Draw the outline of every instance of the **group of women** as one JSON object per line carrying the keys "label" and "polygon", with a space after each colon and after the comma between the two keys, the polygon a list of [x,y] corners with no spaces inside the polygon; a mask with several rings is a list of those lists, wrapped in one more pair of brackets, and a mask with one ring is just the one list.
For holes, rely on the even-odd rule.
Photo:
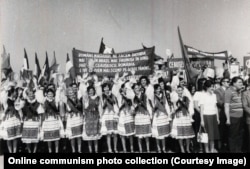
{"label": "group of women", "polygon": [[[17,139],[21,138],[22,142],[26,144],[29,153],[35,153],[37,150],[37,143],[41,140],[48,143],[48,152],[59,152],[59,140],[67,137],[70,141],[72,153],[77,152],[81,153],[82,147],[82,140],[87,141],[89,152],[98,152],[98,141],[102,137],[106,136],[106,142],[109,153],[114,152],[118,152],[117,145],[119,135],[122,143],[123,152],[128,152],[127,148],[130,147],[130,152],[134,152],[134,137],[137,137],[139,152],[143,152],[144,146],[147,152],[150,152],[150,137],[156,138],[157,152],[166,152],[166,138],[171,137],[178,140],[181,152],[190,152],[190,140],[196,136],[192,126],[193,120],[192,118],[193,114],[190,110],[192,100],[187,93],[186,88],[181,85],[170,88],[161,77],[150,81],[145,75],[138,79],[132,78],[128,80],[124,77],[117,76],[111,80],[105,78],[101,81],[94,75],[88,75],[86,78],[81,80],[79,84],[73,83],[66,88],[64,84],[60,83],[57,87],[53,84],[45,86],[39,85],[35,87],[31,85],[32,81],[25,87],[9,82],[1,93],[2,120],[0,127],[1,137],[6,140],[9,152],[13,153],[17,152]],[[55,145],[55,151],[51,149],[53,142]],[[127,147],[127,139],[129,144]]]}

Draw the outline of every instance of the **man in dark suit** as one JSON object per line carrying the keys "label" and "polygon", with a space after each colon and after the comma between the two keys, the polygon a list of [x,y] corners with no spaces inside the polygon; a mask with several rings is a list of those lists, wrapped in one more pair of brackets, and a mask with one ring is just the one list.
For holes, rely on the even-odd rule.
{"label": "man in dark suit", "polygon": [[224,151],[228,148],[228,126],[226,124],[226,116],[224,108],[225,99],[224,101],[225,93],[226,90],[229,86],[229,79],[227,77],[223,77],[220,82],[220,87],[213,92],[216,94],[217,100],[217,104],[219,116],[220,121],[219,128],[221,139],[218,143],[218,146],[219,150]]}
{"label": "man in dark suit", "polygon": [[[242,96],[243,108],[245,113],[246,121],[248,132],[248,152],[250,152],[250,90],[245,90],[247,91],[244,91]],[[248,83],[248,88],[250,85],[250,83]]]}

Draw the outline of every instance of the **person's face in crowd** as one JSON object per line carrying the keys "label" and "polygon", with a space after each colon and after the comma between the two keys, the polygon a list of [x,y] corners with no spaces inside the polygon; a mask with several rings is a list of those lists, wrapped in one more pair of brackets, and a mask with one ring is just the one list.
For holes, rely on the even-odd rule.
{"label": "person's face in crowd", "polygon": [[235,86],[237,90],[241,90],[243,87],[243,81],[240,79],[238,79],[237,82],[234,83],[234,88]]}
{"label": "person's face in crowd", "polygon": [[224,79],[222,83],[222,86],[228,88],[229,87],[229,83],[230,83],[229,79]]}
{"label": "person's face in crowd", "polygon": [[141,78],[141,85],[144,87],[148,86],[147,85],[147,81],[144,77],[142,80]]}
{"label": "person's face in crowd", "polygon": [[105,87],[104,88],[104,93],[107,95],[109,95],[110,91],[109,87],[107,86]]}
{"label": "person's face in crowd", "polygon": [[103,83],[109,82],[109,78],[106,76],[104,76],[103,79]]}
{"label": "person's face in crowd", "polygon": [[141,86],[137,85],[134,87],[134,91],[137,96],[140,92],[140,87]]}
{"label": "person's face in crowd", "polygon": [[177,91],[176,91],[179,97],[182,97],[183,93],[183,89],[179,87],[178,89],[177,87]]}
{"label": "person's face in crowd", "polygon": [[94,96],[95,92],[93,88],[91,88],[88,92],[89,97],[90,96]]}
{"label": "person's face in crowd", "polygon": [[54,95],[53,92],[48,92],[47,96],[49,100],[53,100],[54,99]]}
{"label": "person's face in crowd", "polygon": [[249,84],[246,88],[246,90],[250,90],[250,86]]}
{"label": "person's face in crowd", "polygon": [[164,90],[164,82],[160,82],[159,84],[161,89]]}
{"label": "person's face in crowd", "polygon": [[213,93],[214,89],[214,85],[210,86],[212,87],[207,88],[207,92],[211,94]]}
{"label": "person's face in crowd", "polygon": [[161,87],[159,86],[155,91],[158,96],[161,92]]}
{"label": "person's face in crowd", "polygon": [[74,92],[73,94],[73,90],[69,97],[71,100],[75,101],[76,100],[76,96]]}
{"label": "person's face in crowd", "polygon": [[184,87],[185,85],[185,81],[183,80],[182,79],[179,83],[180,86]]}
{"label": "person's face in crowd", "polygon": [[35,96],[33,92],[31,91],[30,90],[27,94],[27,95],[29,99],[30,100],[34,100],[35,98]]}

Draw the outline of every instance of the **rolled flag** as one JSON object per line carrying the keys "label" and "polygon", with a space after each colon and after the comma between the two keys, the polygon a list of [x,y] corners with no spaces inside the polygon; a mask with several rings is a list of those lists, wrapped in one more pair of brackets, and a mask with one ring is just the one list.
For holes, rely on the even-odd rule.
{"label": "rolled flag", "polygon": [[38,79],[41,73],[41,70],[39,62],[37,55],[37,53],[35,53],[35,66],[34,77]]}
{"label": "rolled flag", "polygon": [[29,68],[29,63],[27,53],[25,48],[24,50],[24,55],[23,66],[27,71]]}

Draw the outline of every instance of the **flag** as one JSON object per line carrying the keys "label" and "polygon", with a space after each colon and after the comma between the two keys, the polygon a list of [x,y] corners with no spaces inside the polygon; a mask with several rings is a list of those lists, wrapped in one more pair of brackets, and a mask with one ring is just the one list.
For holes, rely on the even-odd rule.
{"label": "flag", "polygon": [[3,53],[1,55],[2,61],[8,57],[8,55],[6,51],[4,44],[3,46]]}
{"label": "flag", "polygon": [[100,48],[99,49],[99,53],[108,54],[114,54],[115,53],[114,49],[105,45],[103,41],[103,37],[101,40]]}
{"label": "flag", "polygon": [[50,69],[51,74],[58,73],[59,69],[58,71],[59,67],[59,63],[58,65],[56,61],[55,51],[54,50],[54,55],[53,59],[51,63],[52,63]]}
{"label": "flag", "polygon": [[24,52],[23,65],[21,69],[22,75],[23,77],[21,78],[25,79],[29,79],[30,78],[29,63],[27,53],[25,48],[24,47]]}
{"label": "flag", "polygon": [[101,40],[99,51],[99,53],[103,53],[105,49],[105,44],[103,42],[103,37]]}
{"label": "flag", "polygon": [[34,75],[36,78],[37,79],[38,79],[41,73],[41,70],[39,62],[37,55],[37,53],[35,53],[35,70]]}
{"label": "flag", "polygon": [[58,73],[59,69],[59,64],[57,64],[55,55],[55,51],[54,50],[54,54],[52,62],[50,69],[50,76],[51,74],[50,79],[50,83],[54,82],[54,79],[56,79],[56,74]]}
{"label": "flag", "polygon": [[41,80],[45,81],[49,81],[50,73],[48,57],[47,51],[46,53],[46,57],[45,62],[42,69],[41,73],[38,80],[38,84],[41,84],[40,80],[41,82]]}
{"label": "flag", "polygon": [[[154,51],[153,56],[155,61],[162,60],[164,59],[160,56],[156,54],[155,53]],[[149,48],[143,45],[143,42],[142,45],[143,49],[149,49]],[[155,48],[155,46],[152,47]]]}
{"label": "flag", "polygon": [[196,69],[191,66],[189,58],[185,47],[184,46],[181,35],[179,27],[178,28],[178,34],[181,48],[182,54],[184,65],[185,70],[186,74],[187,82],[190,84],[195,84],[196,80],[197,76],[198,78],[199,73]]}
{"label": "flag", "polygon": [[2,81],[6,80],[11,74],[13,72],[12,68],[10,64],[10,55],[9,53],[7,57],[5,52],[5,55],[3,52],[2,57],[1,72],[2,79],[0,80]]}
{"label": "flag", "polygon": [[23,65],[24,69],[28,70],[29,68],[29,63],[27,53],[25,49],[24,50],[24,56]]}
{"label": "flag", "polygon": [[3,53],[1,55],[1,81],[3,81],[7,79],[7,78],[11,76],[11,74],[13,71],[10,64],[10,54],[7,54],[6,49],[5,51],[5,47],[3,44]]}
{"label": "flag", "polygon": [[69,54],[67,54],[66,65],[66,75],[65,82],[67,87],[69,87],[70,83],[72,83],[75,79],[76,77],[75,70],[71,61],[70,62]]}

